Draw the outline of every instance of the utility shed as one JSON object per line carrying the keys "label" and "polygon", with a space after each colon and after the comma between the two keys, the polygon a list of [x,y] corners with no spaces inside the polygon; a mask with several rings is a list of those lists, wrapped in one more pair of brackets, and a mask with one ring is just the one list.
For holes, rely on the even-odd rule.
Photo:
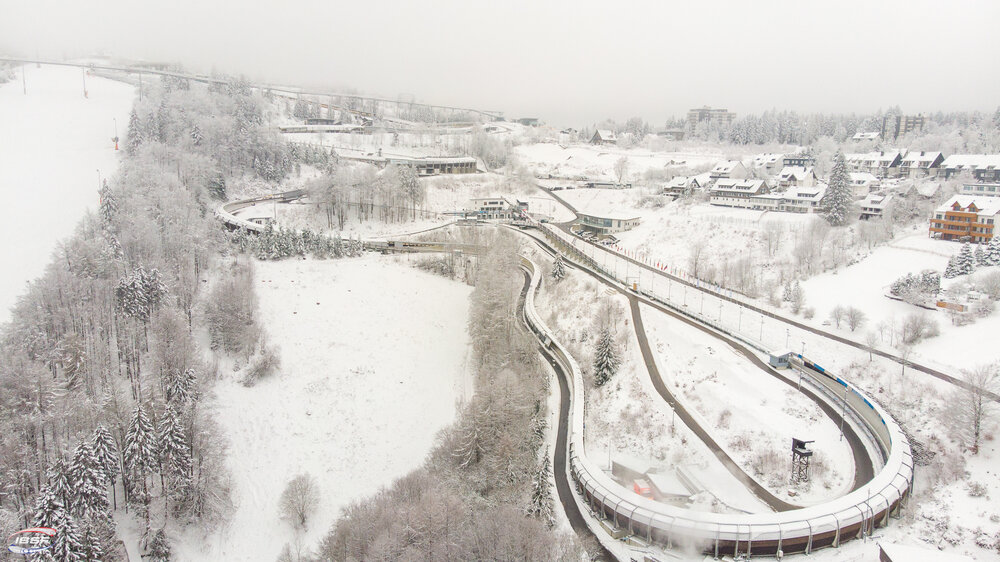
{"label": "utility shed", "polygon": [[661,500],[671,500],[688,498],[691,494],[691,492],[678,477],[675,471],[671,471],[659,473],[648,473],[646,477],[652,486],[654,498]]}
{"label": "utility shed", "polygon": [[612,463],[612,475],[626,482],[642,479],[650,469],[650,463],[624,454],[619,454],[614,456]]}

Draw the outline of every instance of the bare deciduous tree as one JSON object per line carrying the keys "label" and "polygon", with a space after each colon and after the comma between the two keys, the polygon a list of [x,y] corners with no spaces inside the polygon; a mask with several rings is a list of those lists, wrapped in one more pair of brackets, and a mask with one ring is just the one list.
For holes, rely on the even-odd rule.
{"label": "bare deciduous tree", "polygon": [[294,527],[304,529],[307,525],[308,520],[319,505],[319,489],[314,479],[309,474],[300,474],[290,481],[283,492],[280,499],[280,509],[282,517],[290,521]]}
{"label": "bare deciduous tree", "polygon": [[844,306],[837,305],[832,309],[830,313],[830,317],[834,322],[836,327],[839,328],[846,315],[847,311]]}
{"label": "bare deciduous tree", "polygon": [[866,314],[861,310],[855,307],[849,307],[846,312],[846,318],[849,329],[853,332],[860,327],[866,322],[867,318]]}
{"label": "bare deciduous tree", "polygon": [[629,168],[629,160],[627,156],[623,156],[617,160],[614,166],[614,171],[616,175],[618,185],[622,184],[624,178],[627,176]]}
{"label": "bare deciduous tree", "polygon": [[1000,391],[1000,373],[996,364],[979,365],[971,370],[963,371],[962,379],[966,387],[955,390],[953,397],[954,408],[950,409],[950,424],[953,431],[973,454],[977,454],[985,423],[994,413],[996,404],[991,395]]}
{"label": "bare deciduous tree", "polygon": [[697,240],[691,244],[689,251],[688,269],[692,276],[699,279],[702,272],[705,257],[705,252],[707,245],[704,240]]}

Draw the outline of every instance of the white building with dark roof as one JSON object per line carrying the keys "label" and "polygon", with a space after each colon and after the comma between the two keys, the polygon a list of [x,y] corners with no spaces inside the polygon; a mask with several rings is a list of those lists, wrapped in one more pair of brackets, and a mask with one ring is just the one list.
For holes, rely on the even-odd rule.
{"label": "white building with dark roof", "polygon": [[976,180],[984,182],[993,182],[1000,181],[1000,155],[977,155],[963,154],[961,155],[951,155],[944,159],[939,168],[939,175],[943,175],[945,179],[967,172],[971,174]]}
{"label": "white building with dark roof", "polygon": [[942,153],[938,151],[933,152],[929,151],[909,151],[901,160],[899,168],[899,175],[903,177],[926,177],[932,175],[937,175],[939,167],[945,159]]}
{"label": "white building with dark roof", "polygon": [[845,154],[845,158],[849,172],[868,172],[880,179],[897,176],[904,152],[899,150],[891,150],[887,151],[878,151],[866,153],[855,153]]}
{"label": "white building with dark roof", "polygon": [[613,131],[605,129],[597,129],[590,141],[591,144],[617,144],[617,137]]}

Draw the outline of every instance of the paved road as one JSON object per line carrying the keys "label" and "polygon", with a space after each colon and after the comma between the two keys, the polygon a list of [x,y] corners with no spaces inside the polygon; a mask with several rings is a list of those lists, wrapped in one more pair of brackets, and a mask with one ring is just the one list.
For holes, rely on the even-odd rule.
{"label": "paved road", "polygon": [[[570,396],[566,374],[545,347],[539,344],[538,351],[548,362],[556,373],[560,392],[559,414],[553,465],[553,471],[558,497],[572,528],[581,540],[593,536],[575,500],[569,479],[567,463],[568,453],[568,435],[570,420]],[[599,551],[591,553],[591,560],[613,561],[617,559],[597,540]],[[521,291],[518,310],[521,318],[523,318],[523,308],[526,293],[530,285],[530,275],[524,271],[525,282]],[[535,337],[529,328],[528,332]]]}

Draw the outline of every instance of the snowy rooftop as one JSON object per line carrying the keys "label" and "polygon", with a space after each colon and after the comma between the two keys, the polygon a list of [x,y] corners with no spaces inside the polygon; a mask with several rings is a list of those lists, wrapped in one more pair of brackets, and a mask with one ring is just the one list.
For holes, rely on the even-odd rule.
{"label": "snowy rooftop", "polygon": [[877,140],[881,134],[879,132],[857,132],[852,138],[852,140]]}
{"label": "snowy rooftop", "polygon": [[909,167],[927,167],[943,153],[936,151],[910,151],[902,159],[903,164]]}
{"label": "snowy rooftop", "polygon": [[877,151],[866,153],[853,153],[845,154],[845,158],[847,161],[858,162],[872,162],[888,164],[894,161],[899,156],[903,155],[905,151],[897,150],[890,150],[888,151]]}
{"label": "snowy rooftop", "polygon": [[880,543],[879,546],[892,562],[971,562],[975,559],[962,555],[943,552],[934,548],[928,548],[890,543]]}
{"label": "snowy rooftop", "polygon": [[810,175],[814,175],[812,167],[790,166],[784,166],[778,176],[783,180],[790,180],[800,181],[805,179]]}
{"label": "snowy rooftop", "polygon": [[974,204],[979,215],[995,215],[1000,213],[1000,202],[997,198],[985,197],[976,197],[964,195],[955,195],[945,203],[936,209],[936,212],[944,213],[952,210],[957,203],[963,210]]}
{"label": "snowy rooftop", "polygon": [[727,191],[736,191],[754,193],[766,188],[767,184],[762,180],[756,180],[748,179],[744,180],[724,179],[719,179],[712,188],[712,192]]}
{"label": "snowy rooftop", "polygon": [[579,213],[593,218],[619,220],[637,220],[642,218],[634,212],[617,209],[610,209],[606,210],[600,209],[595,209],[591,210],[581,209]]}
{"label": "snowy rooftop", "polygon": [[946,157],[942,164],[942,167],[949,168],[973,168],[977,169],[984,168],[993,168],[1000,169],[1000,155],[966,154],[960,155],[953,155]]}
{"label": "snowy rooftop", "polygon": [[869,208],[882,208],[892,200],[893,196],[889,195],[869,193],[860,204],[862,207]]}
{"label": "snowy rooftop", "polygon": [[765,153],[754,156],[752,166],[756,168],[773,164],[781,161],[783,157],[783,154],[771,153]]}
{"label": "snowy rooftop", "polygon": [[729,160],[718,163],[712,170],[712,173],[723,173],[730,172],[743,163],[737,160]]}
{"label": "snowy rooftop", "polygon": [[819,201],[824,197],[827,187],[824,185],[817,185],[819,186],[807,187],[798,187],[792,188],[785,192],[784,199],[797,200]]}
{"label": "snowy rooftop", "polygon": [[852,184],[863,184],[867,182],[878,182],[878,178],[872,174],[868,172],[849,172],[850,180]]}

